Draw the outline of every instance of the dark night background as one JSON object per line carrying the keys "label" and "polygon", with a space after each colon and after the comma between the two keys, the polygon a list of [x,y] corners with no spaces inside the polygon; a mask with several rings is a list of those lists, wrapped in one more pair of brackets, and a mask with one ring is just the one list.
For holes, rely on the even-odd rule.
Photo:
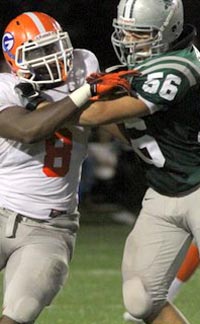
{"label": "dark night background", "polygon": [[[74,48],[84,48],[89,49],[97,55],[101,66],[103,68],[114,65],[119,63],[112,48],[110,37],[113,29],[112,26],[112,20],[116,15],[118,0],[54,0],[44,0],[32,1],[28,0],[24,1],[23,0],[7,1],[3,0],[1,4],[0,13],[0,35],[2,38],[3,31],[11,19],[25,11],[42,11],[53,16],[57,20],[58,20],[65,30],[69,32]],[[194,24],[198,30],[197,45],[200,44],[200,0],[184,0],[183,2],[185,6],[185,21]]]}

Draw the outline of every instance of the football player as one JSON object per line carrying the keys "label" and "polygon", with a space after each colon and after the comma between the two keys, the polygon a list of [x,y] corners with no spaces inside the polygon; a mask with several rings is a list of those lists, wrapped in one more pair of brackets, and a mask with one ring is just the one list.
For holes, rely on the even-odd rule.
{"label": "football player", "polygon": [[[121,0],[118,6],[118,17],[112,22],[115,30],[112,36],[112,42],[116,53],[124,68],[134,69],[139,73],[130,80],[131,88],[128,94],[115,99],[96,101],[82,113],[79,122],[83,125],[99,125],[113,123],[117,123],[118,127],[113,127],[113,132],[123,135],[125,142],[130,143],[144,165],[149,188],[146,192],[143,199],[141,212],[132,231],[128,237],[125,245],[122,268],[123,280],[123,298],[126,309],[137,319],[142,319],[149,324],[184,324],[189,323],[180,312],[171,304],[167,300],[168,290],[184,258],[193,238],[200,247],[200,223],[198,203],[200,199],[200,88],[200,64],[193,43],[195,28],[190,25],[184,25],[184,16],[182,0]],[[111,74],[94,74],[87,81],[97,85],[109,78],[111,79]],[[112,73],[114,80],[124,72]]]}
{"label": "football player", "polygon": [[[21,14],[10,22],[5,30],[2,42],[4,55],[12,73],[0,73],[0,226],[1,230],[0,253],[0,269],[4,269],[3,315],[0,320],[1,324],[33,323],[45,306],[49,305],[64,283],[69,271],[69,264],[73,254],[76,235],[79,226],[78,193],[82,162],[86,154],[87,147],[88,131],[79,126],[63,128],[62,124],[72,113],[77,111],[77,105],[81,105],[89,99],[92,94],[98,94],[97,88],[84,83],[86,76],[92,72],[97,72],[99,68],[97,59],[91,51],[73,48],[68,33],[64,31],[55,19],[41,12],[27,12]],[[105,85],[101,84],[104,92],[113,87],[112,81]],[[51,101],[45,109],[35,109],[45,105],[46,101]],[[128,85],[127,81],[120,80],[120,84]]]}

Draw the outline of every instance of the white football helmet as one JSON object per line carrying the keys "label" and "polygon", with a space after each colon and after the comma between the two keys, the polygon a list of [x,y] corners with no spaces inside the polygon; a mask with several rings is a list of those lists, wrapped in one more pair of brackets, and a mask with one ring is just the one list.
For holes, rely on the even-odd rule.
{"label": "white football helmet", "polygon": [[[118,58],[122,64],[130,66],[143,61],[147,58],[157,55],[167,51],[172,43],[182,34],[184,18],[183,5],[181,0],[120,0],[118,7],[118,11],[117,18],[113,20],[113,26],[115,30],[111,36],[111,40],[115,51]],[[128,34],[139,35],[138,39],[131,40],[131,37],[124,37]],[[141,36],[145,34],[145,38]]]}
{"label": "white football helmet", "polygon": [[68,72],[72,68],[73,48],[68,33],[63,31],[60,25],[53,17],[41,12],[25,12],[13,19],[8,25],[5,30],[2,41],[2,46],[5,59],[13,73],[17,74],[22,81],[26,81],[37,85],[52,84],[66,80]]}

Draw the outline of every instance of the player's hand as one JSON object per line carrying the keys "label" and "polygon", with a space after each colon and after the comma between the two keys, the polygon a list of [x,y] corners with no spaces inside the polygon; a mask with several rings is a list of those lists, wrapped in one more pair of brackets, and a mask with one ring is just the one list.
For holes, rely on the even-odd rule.
{"label": "player's hand", "polygon": [[22,82],[18,84],[14,88],[20,100],[22,106],[31,111],[35,110],[39,104],[47,100],[45,100],[45,99],[37,88],[32,84],[28,82]]}
{"label": "player's hand", "polygon": [[87,83],[88,83],[90,84],[94,82],[106,74],[107,73],[99,72],[94,72],[96,73],[92,73],[88,76],[87,77],[86,79]]}
{"label": "player's hand", "polygon": [[94,100],[98,100],[106,94],[112,91],[121,90],[126,91],[130,96],[131,90],[131,82],[129,79],[136,76],[140,75],[140,73],[136,70],[129,70],[127,71],[123,71],[112,73],[93,73],[87,77],[86,81],[90,84],[91,88],[92,95],[91,100],[96,101]]}

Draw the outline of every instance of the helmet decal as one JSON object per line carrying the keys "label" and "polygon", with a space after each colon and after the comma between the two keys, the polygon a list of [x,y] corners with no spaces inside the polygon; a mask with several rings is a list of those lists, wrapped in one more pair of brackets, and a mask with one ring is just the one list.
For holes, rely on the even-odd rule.
{"label": "helmet decal", "polygon": [[13,35],[9,32],[7,32],[3,35],[2,44],[3,51],[8,53],[13,47],[14,45],[14,39]]}
{"label": "helmet decal", "polygon": [[164,2],[166,5],[167,8],[168,6],[172,5],[173,1],[174,0],[164,0]]}

